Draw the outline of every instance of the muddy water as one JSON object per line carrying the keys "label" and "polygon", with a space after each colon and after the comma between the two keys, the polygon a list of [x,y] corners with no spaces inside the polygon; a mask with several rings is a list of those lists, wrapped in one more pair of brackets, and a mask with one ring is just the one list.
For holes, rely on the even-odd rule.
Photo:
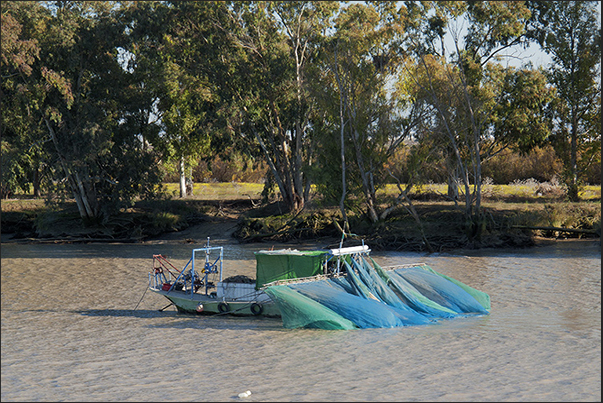
{"label": "muddy water", "polygon": [[[153,253],[167,254],[181,268],[189,258],[192,247],[203,246],[172,242],[141,244],[38,245],[1,243],[1,401],[514,401],[601,401],[601,257],[599,240],[575,240],[522,250],[467,251],[455,254],[426,254],[391,252],[372,253],[380,265],[426,262],[434,269],[490,294],[493,309],[489,316],[442,321],[434,325],[388,329],[341,331],[283,329],[279,319],[201,317],[178,314],[172,307],[160,312],[168,301],[145,291]],[[213,246],[225,245],[225,276],[240,274],[255,277],[254,252],[268,245],[229,245],[217,242]],[[250,390],[251,396],[240,399],[237,394]],[[313,245],[297,245],[300,250]]]}

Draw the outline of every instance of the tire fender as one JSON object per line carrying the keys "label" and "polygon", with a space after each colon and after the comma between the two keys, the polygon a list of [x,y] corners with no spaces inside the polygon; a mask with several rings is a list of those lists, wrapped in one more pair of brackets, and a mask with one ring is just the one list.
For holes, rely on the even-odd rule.
{"label": "tire fender", "polygon": [[263,313],[263,306],[257,303],[252,303],[250,307],[250,309],[253,315],[257,316]]}
{"label": "tire fender", "polygon": [[220,302],[218,305],[218,311],[221,313],[225,313],[230,311],[230,307],[228,303],[224,302]]}

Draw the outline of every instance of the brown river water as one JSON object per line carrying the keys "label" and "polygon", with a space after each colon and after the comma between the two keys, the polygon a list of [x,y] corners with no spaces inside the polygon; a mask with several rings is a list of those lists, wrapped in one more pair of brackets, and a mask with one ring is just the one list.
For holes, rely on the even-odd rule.
{"label": "brown river water", "polygon": [[[563,240],[528,249],[462,251],[455,253],[372,252],[373,259],[383,266],[420,262],[491,295],[492,310],[489,316],[444,320],[431,325],[385,329],[337,330],[283,329],[280,319],[260,318],[206,317],[177,313],[173,306],[161,311],[169,302],[161,297],[145,291],[153,254],[166,254],[180,268],[189,260],[192,248],[204,246],[173,241],[158,241],[141,244],[1,244],[1,401],[7,401],[481,401],[601,401],[601,247],[600,240]],[[281,245],[255,244],[242,245],[226,240],[211,243],[225,248],[225,277],[239,273],[255,278],[255,251]],[[293,247],[310,250],[314,245],[299,245]],[[249,390],[252,395],[239,398],[239,394]]]}

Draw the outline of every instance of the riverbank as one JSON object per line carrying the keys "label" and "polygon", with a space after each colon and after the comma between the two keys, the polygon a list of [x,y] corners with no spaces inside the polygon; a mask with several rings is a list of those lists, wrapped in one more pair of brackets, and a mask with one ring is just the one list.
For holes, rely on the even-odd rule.
{"label": "riverbank", "polygon": [[[221,184],[212,188],[215,193],[201,192],[191,197],[139,202],[133,207],[102,223],[82,225],[74,203],[66,202],[53,208],[47,207],[43,200],[27,198],[2,201],[2,242],[42,243],[141,242],[171,241],[175,242],[204,243],[208,237],[226,242],[253,243],[294,243],[312,240],[325,245],[337,245],[341,239],[341,217],[337,207],[323,206],[316,198],[299,214],[286,214],[280,202],[262,203],[256,189],[235,184]],[[436,192],[424,191],[415,195],[413,204],[420,217],[424,238],[418,224],[401,205],[386,220],[373,224],[361,216],[349,213],[350,231],[356,235],[347,239],[348,244],[365,240],[376,250],[423,251],[441,251],[478,248],[522,248],[535,246],[539,240],[574,238],[600,238],[600,224],[601,210],[599,186],[598,193],[583,201],[575,203],[566,202],[557,195],[521,195],[516,192],[489,192],[484,198],[481,236],[472,238],[468,234],[462,210]]]}

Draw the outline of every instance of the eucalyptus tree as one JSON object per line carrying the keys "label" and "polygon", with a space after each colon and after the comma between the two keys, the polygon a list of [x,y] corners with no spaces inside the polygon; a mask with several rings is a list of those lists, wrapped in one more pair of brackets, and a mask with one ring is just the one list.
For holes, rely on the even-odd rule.
{"label": "eucalyptus tree", "polygon": [[163,49],[163,41],[167,28],[168,8],[164,2],[149,2],[127,1],[119,3],[122,9],[121,19],[124,25],[124,43],[118,48],[120,61],[125,72],[126,82],[123,89],[124,93],[122,104],[125,112],[123,126],[128,128],[140,141],[141,150],[145,151],[153,148],[160,159],[166,152],[166,147],[160,134],[162,129],[161,112],[158,107],[160,97],[163,93],[164,67],[161,61],[161,53]]}
{"label": "eucalyptus tree", "polygon": [[44,144],[46,163],[53,168],[53,183],[63,186],[75,200],[81,217],[87,221],[97,221],[107,217],[131,203],[134,197],[150,193],[153,187],[145,185],[160,180],[155,175],[153,155],[141,151],[136,137],[123,127],[125,113],[122,103],[124,94],[123,88],[128,84],[118,57],[118,47],[123,44],[123,26],[119,20],[120,6],[113,2],[26,2],[21,6],[37,13],[16,13],[22,25],[36,28],[27,30],[27,39],[36,40],[40,49],[31,66],[31,75],[21,75],[24,101],[16,113],[25,113],[31,117],[32,133],[41,137],[30,140],[31,145]]}
{"label": "eucalyptus tree", "polygon": [[155,5],[163,11],[162,27],[156,32],[147,34],[158,36],[157,49],[151,49],[154,54],[153,61],[159,66],[156,70],[161,75],[154,77],[155,86],[158,90],[157,111],[162,124],[162,130],[159,137],[166,163],[176,162],[180,177],[180,197],[187,196],[187,182],[192,182],[192,166],[201,158],[211,154],[211,140],[216,131],[216,110],[220,101],[217,92],[218,85],[214,79],[216,75],[215,71],[222,67],[220,59],[229,55],[215,53],[217,49],[223,47],[215,25],[215,16],[225,9],[225,2],[168,2]]}
{"label": "eucalyptus tree", "polygon": [[[432,51],[437,47],[416,43],[416,65],[407,69],[408,74],[415,86],[416,96],[423,100],[433,111],[432,118],[425,122],[431,126],[431,135],[439,136],[445,141],[441,143],[451,155],[450,173],[459,178],[464,192],[466,229],[469,239],[479,240],[485,225],[485,218],[481,211],[482,162],[509,147],[521,147],[524,151],[544,140],[549,135],[549,127],[544,116],[544,110],[552,99],[552,90],[547,88],[542,71],[534,71],[529,65],[518,69],[511,67],[503,67],[500,63],[506,51],[515,46],[522,46],[526,43],[525,28],[530,12],[523,2],[497,2],[448,2],[438,3],[434,12],[443,29],[448,29],[453,40],[453,48],[449,55],[445,46],[437,53]],[[464,21],[468,24],[465,33],[455,30],[457,21]],[[433,17],[426,17],[423,26],[428,27],[433,25]],[[439,40],[438,36],[431,35],[431,40]]]}
{"label": "eucalyptus tree", "polygon": [[290,50],[290,54],[294,61],[296,101],[293,126],[291,130],[292,144],[291,168],[293,189],[302,196],[298,205],[292,206],[295,210],[302,208],[309,196],[311,180],[308,176],[315,158],[314,152],[316,141],[310,137],[309,131],[316,132],[313,127],[316,120],[321,118],[315,107],[316,103],[312,98],[310,92],[311,84],[307,81],[312,78],[309,65],[315,61],[319,47],[325,32],[330,26],[331,18],[340,7],[336,1],[303,1],[295,2],[283,1],[270,3],[270,8],[276,16],[279,27],[286,35]]}
{"label": "eucalyptus tree", "polygon": [[186,196],[189,192],[186,187],[187,181],[192,181],[191,166],[198,158],[208,153],[210,138],[208,129],[210,125],[205,121],[206,115],[204,108],[205,104],[211,99],[211,93],[206,82],[200,77],[189,73],[179,65],[178,61],[170,61],[164,65],[163,72],[165,76],[163,83],[164,89],[158,103],[163,128],[162,139],[166,148],[166,162],[176,161],[180,178],[180,197]]}
{"label": "eucalyptus tree", "polygon": [[[334,126],[338,130],[332,130],[332,137],[324,137],[325,150],[335,151],[333,144],[339,144],[340,158],[328,157],[323,162],[328,166],[341,167],[341,188],[340,208],[345,219],[345,201],[348,193],[361,194],[367,216],[373,224],[386,216],[389,210],[380,215],[376,192],[385,182],[387,175],[385,168],[388,159],[401,144],[408,132],[404,127],[402,119],[390,97],[389,82],[396,73],[398,62],[396,50],[403,37],[407,15],[405,7],[392,2],[368,2],[368,4],[351,4],[341,9],[336,19],[334,29],[323,45],[321,59],[323,74],[323,95],[317,90],[317,97],[330,112]],[[334,186],[331,179],[326,186]]]}
{"label": "eucalyptus tree", "polygon": [[567,194],[570,200],[575,201],[579,200],[579,192],[583,185],[584,173],[592,166],[601,163],[600,99],[601,89],[601,52],[600,1],[529,1],[528,3],[534,14],[530,21],[530,37],[537,41],[545,52],[552,56],[552,62],[548,69],[549,81],[557,88],[558,100],[554,112],[555,125],[552,140],[555,150],[564,163],[563,179],[567,187]]}
{"label": "eucalyptus tree", "polygon": [[288,210],[297,212],[304,208],[310,188],[310,179],[307,173],[312,161],[312,125],[313,104],[307,93],[307,67],[314,54],[316,45],[337,6],[335,2],[229,2],[227,18],[222,14],[215,19],[216,26],[220,28],[228,54],[224,55],[230,63],[215,76],[219,84],[223,111],[229,116],[227,125],[231,131],[231,135],[241,148],[258,153],[265,160],[270,170],[269,180],[265,186],[276,185]]}
{"label": "eucalyptus tree", "polygon": [[30,105],[35,105],[44,95],[43,87],[34,81],[35,73],[33,66],[39,57],[40,49],[38,40],[34,38],[36,29],[39,29],[47,10],[37,3],[7,2],[3,4],[1,19],[1,61],[0,69],[2,77],[0,103],[3,112],[1,116],[2,176],[1,198],[7,198],[19,190],[27,192],[32,184],[34,197],[40,196],[40,179],[44,164],[44,132],[38,123],[40,117]]}

